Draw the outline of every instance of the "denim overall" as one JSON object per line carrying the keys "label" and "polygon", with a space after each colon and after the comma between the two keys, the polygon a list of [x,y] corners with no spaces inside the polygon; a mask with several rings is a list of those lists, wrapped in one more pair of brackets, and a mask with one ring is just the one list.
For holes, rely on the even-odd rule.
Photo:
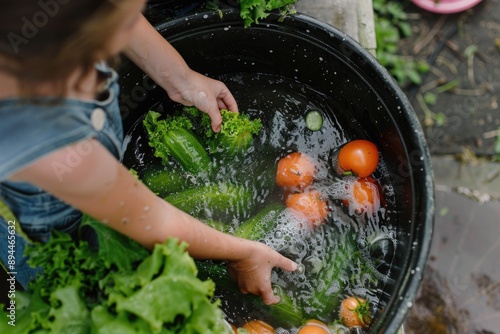
{"label": "denim overall", "polygon": [[[119,87],[117,81],[117,73],[104,64],[97,64],[96,69],[105,75],[106,79],[102,100],[85,101],[68,98],[56,103],[22,102],[17,99],[0,100],[0,197],[19,221],[8,221],[0,215],[0,259],[6,267],[8,272],[14,272],[18,282],[25,288],[38,270],[29,266],[23,254],[27,241],[16,232],[15,244],[13,240],[13,225],[20,224],[21,229],[31,240],[45,242],[50,238],[52,228],[75,235],[82,213],[46,192],[28,183],[14,182],[6,180],[14,173],[56,150],[68,149],[65,164],[53,163],[52,168],[56,176],[62,181],[66,173],[71,173],[71,168],[92,149],[84,140],[94,138],[107,148],[116,158],[121,160],[122,154],[123,131],[118,103]],[[8,262],[9,250],[13,251],[15,245],[15,266]],[[67,145],[74,144],[72,151]]]}

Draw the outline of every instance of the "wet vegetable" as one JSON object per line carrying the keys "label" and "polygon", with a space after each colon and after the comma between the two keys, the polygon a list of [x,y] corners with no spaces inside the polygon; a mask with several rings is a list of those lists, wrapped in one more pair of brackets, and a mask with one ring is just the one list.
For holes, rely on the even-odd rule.
{"label": "wet vegetable", "polygon": [[311,227],[318,224],[322,222],[327,218],[329,210],[327,201],[323,199],[321,193],[318,191],[313,190],[300,193],[295,193],[289,194],[286,198],[286,206],[292,210],[296,213],[305,218],[311,223]]}
{"label": "wet vegetable", "polygon": [[373,178],[369,177],[367,178],[359,178],[354,180],[350,185],[350,199],[344,201],[344,204],[347,204],[351,210],[357,214],[361,214],[365,212],[372,213],[379,209],[381,204],[381,196],[380,189],[377,182]]}
{"label": "wet vegetable", "polygon": [[309,130],[314,131],[318,131],[322,128],[323,124],[323,116],[319,111],[313,110],[314,111],[309,111],[306,115],[305,122],[306,120],[306,126]]}
{"label": "wet vegetable", "polygon": [[254,190],[243,185],[237,185],[223,182],[215,185],[211,184],[199,187],[192,188],[168,195],[164,199],[171,204],[199,219],[210,219],[230,221],[235,218],[240,219],[247,219],[252,215],[255,202]]}
{"label": "wet vegetable", "polygon": [[183,190],[194,185],[193,179],[196,176],[189,177],[185,172],[175,168],[171,168],[160,166],[152,166],[144,171],[141,178],[145,185],[158,195],[163,197],[169,194]]}
{"label": "wet vegetable", "polygon": [[161,158],[165,165],[173,157],[181,164],[186,171],[196,174],[201,173],[209,173],[211,166],[211,161],[204,147],[198,138],[192,131],[192,123],[187,117],[177,116],[167,116],[160,120],[161,113],[153,111],[149,111],[143,122],[149,136],[149,145],[155,149],[155,156]]}
{"label": "wet vegetable", "polygon": [[340,173],[343,174],[347,172],[353,173],[362,178],[370,176],[376,169],[379,161],[379,156],[377,147],[371,142],[367,140],[360,139],[351,141],[344,145],[340,150],[338,154],[338,168]]}
{"label": "wet vegetable", "polygon": [[257,241],[262,239],[269,233],[273,231],[276,225],[277,219],[280,214],[285,208],[285,206],[281,204],[272,204],[265,208],[260,211],[253,217],[247,220],[240,225],[235,231],[235,235],[239,237],[251,240],[255,240]]}
{"label": "wet vegetable", "polygon": [[356,297],[354,296],[350,296],[343,300],[340,306],[339,312],[341,320],[345,326],[350,327],[356,327],[367,328],[371,320],[369,307],[369,303],[365,299]]}
{"label": "wet vegetable", "polygon": [[249,115],[237,112],[232,112],[226,109],[220,110],[222,121],[220,131],[216,133],[212,130],[210,117],[195,107],[185,107],[183,110],[192,121],[196,132],[207,146],[211,154],[217,154],[222,157],[231,157],[240,156],[246,153],[252,144],[255,136],[259,133],[262,128],[261,120],[257,118],[252,120],[250,119]]}
{"label": "wet vegetable", "polygon": [[297,191],[301,191],[312,183],[317,172],[316,166],[311,157],[304,153],[298,152],[293,152],[280,159],[277,164],[276,183],[278,186],[288,188]]}

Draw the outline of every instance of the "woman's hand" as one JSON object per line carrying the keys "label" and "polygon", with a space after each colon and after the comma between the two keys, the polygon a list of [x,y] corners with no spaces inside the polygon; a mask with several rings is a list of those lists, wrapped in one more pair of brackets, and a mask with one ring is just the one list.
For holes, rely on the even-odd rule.
{"label": "woman's hand", "polygon": [[210,116],[212,123],[212,127],[215,132],[219,132],[222,121],[220,113],[220,109],[227,109],[231,111],[238,112],[237,104],[233,96],[225,84],[220,81],[213,79],[191,70],[190,69],[185,77],[171,84],[167,91],[169,98],[176,102],[189,106],[193,105]]}
{"label": "woman's hand", "polygon": [[279,267],[287,271],[295,271],[297,268],[297,264],[291,260],[283,256],[260,242],[251,242],[246,256],[238,260],[234,260],[228,263],[228,269],[231,277],[237,281],[240,291],[245,294],[249,293],[257,295],[261,295],[264,303],[268,305],[279,303],[279,297],[275,296],[271,287],[271,272],[274,267]]}

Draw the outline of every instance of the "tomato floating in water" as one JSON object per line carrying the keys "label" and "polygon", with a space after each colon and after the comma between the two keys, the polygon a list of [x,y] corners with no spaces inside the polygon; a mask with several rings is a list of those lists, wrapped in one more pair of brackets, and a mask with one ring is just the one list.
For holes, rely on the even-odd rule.
{"label": "tomato floating in water", "polygon": [[369,307],[369,303],[365,299],[356,297],[355,296],[351,296],[344,299],[341,303],[339,314],[342,322],[346,326],[350,328],[355,327],[367,328],[371,320],[370,312]]}
{"label": "tomato floating in water", "polygon": [[321,193],[315,190],[312,190],[301,193],[295,193],[289,194],[286,198],[286,206],[294,211],[301,216],[305,218],[310,222],[312,226],[319,224],[327,218],[329,210],[327,201],[323,199]]}
{"label": "tomato floating in water", "polygon": [[317,172],[316,165],[311,157],[304,153],[298,152],[293,152],[280,159],[277,165],[276,184],[279,186],[295,190],[301,191],[312,183]]}
{"label": "tomato floating in water", "polygon": [[379,155],[377,147],[371,142],[367,140],[360,139],[351,141],[344,145],[340,150],[338,156],[338,167],[340,173],[343,174],[347,172],[351,172],[362,178],[370,176],[376,169],[379,162]]}
{"label": "tomato floating in water", "polygon": [[349,199],[344,199],[343,203],[347,206],[357,214],[361,214],[365,212],[373,213],[379,209],[381,204],[381,194],[379,186],[376,180],[370,177],[365,178],[359,178],[348,184]]}

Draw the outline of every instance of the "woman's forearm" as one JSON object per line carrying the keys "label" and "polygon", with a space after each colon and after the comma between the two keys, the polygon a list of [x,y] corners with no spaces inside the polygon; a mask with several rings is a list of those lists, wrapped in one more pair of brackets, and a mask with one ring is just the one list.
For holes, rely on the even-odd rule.
{"label": "woman's forearm", "polygon": [[181,56],[156,30],[146,19],[142,16],[134,31],[133,35],[130,42],[124,52],[126,56],[138,66],[156,82],[168,91],[174,89],[173,82],[186,79],[190,70],[187,64]]}
{"label": "woman's forearm", "polygon": [[170,99],[184,105],[193,105],[207,114],[211,117],[213,131],[219,131],[222,120],[219,111],[224,108],[233,111],[238,111],[238,106],[233,96],[225,84],[220,81],[208,77],[190,69],[182,57],[151,25],[145,18],[141,17],[133,32],[133,36],[124,53],[138,66],[166,91]]}

